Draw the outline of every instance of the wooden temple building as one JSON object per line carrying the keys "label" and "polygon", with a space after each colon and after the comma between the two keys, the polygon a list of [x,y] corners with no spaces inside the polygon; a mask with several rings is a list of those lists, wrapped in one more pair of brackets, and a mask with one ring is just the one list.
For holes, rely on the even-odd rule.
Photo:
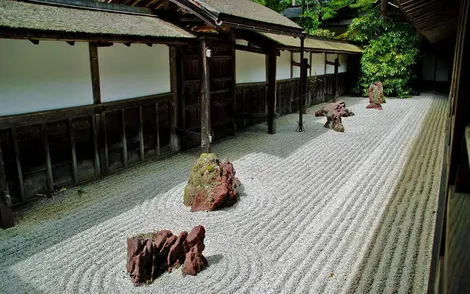
{"label": "wooden temple building", "polygon": [[173,153],[200,145],[204,151],[209,151],[212,142],[235,133],[251,125],[264,121],[268,122],[268,133],[275,134],[275,119],[279,115],[300,111],[305,107],[331,99],[348,91],[348,81],[354,78],[361,49],[345,42],[307,37],[297,24],[268,8],[247,0],[114,0],[108,3],[77,0],[36,0],[22,1],[0,0],[0,201],[4,207],[22,205],[42,195],[105,176],[150,158],[168,156]]}

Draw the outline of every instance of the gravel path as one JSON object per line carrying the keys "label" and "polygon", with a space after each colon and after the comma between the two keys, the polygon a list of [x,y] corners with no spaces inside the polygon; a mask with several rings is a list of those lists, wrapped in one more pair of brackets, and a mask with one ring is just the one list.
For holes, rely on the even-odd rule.
{"label": "gravel path", "polygon": [[[346,133],[337,133],[323,128],[324,119],[306,115],[306,133],[295,133],[297,115],[289,115],[277,120],[277,135],[267,135],[265,124],[253,127],[234,138],[214,145],[214,151],[221,157],[229,155],[242,182],[241,201],[233,207],[221,211],[192,213],[183,204],[183,191],[190,167],[199,152],[195,151],[180,154],[161,161],[153,161],[93,183],[66,191],[52,199],[40,201],[22,213],[21,221],[15,228],[0,232],[0,293],[279,293],[422,293],[426,287],[442,152],[447,101],[439,96],[424,95],[407,100],[388,99],[383,111],[366,110],[367,99],[346,97],[346,103],[357,115],[344,119]],[[205,253],[211,266],[195,277],[183,277],[180,271],[163,275],[148,287],[134,287],[125,273],[126,253],[126,237],[153,230],[168,229],[177,232],[190,229],[199,224],[205,225],[207,232]]]}

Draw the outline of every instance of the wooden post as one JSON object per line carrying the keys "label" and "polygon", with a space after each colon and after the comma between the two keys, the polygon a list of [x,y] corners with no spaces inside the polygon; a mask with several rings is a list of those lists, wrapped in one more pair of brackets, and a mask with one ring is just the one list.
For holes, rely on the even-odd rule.
{"label": "wooden post", "polygon": [[306,34],[302,34],[300,38],[301,42],[301,49],[300,53],[301,67],[300,87],[299,108],[299,117],[298,126],[296,131],[299,132],[303,132],[304,130],[303,122],[304,102],[303,104],[304,98],[303,100],[305,93],[305,87],[307,78],[306,75],[307,71],[306,70],[306,65],[308,65],[304,61],[304,50],[305,48],[304,43]]}
{"label": "wooden post", "polygon": [[144,129],[143,122],[143,111],[142,106],[139,106],[139,142],[140,156],[140,160],[143,161],[144,161],[145,157],[145,149],[144,138],[144,134],[143,127]]}
{"label": "wooden post", "polygon": [[79,183],[78,176],[78,169],[76,151],[75,137],[73,125],[73,121],[70,117],[67,121],[68,130],[69,134],[69,138],[71,151],[72,163],[72,173],[75,186]]}
{"label": "wooden post", "polygon": [[327,66],[328,58],[327,60],[328,53],[325,53],[324,67],[324,71],[323,86],[323,101],[326,102],[326,93],[327,77]]}
{"label": "wooden post", "polygon": [[275,48],[273,48],[267,55],[267,78],[268,86],[267,90],[268,122],[268,134],[276,134],[275,118],[274,120],[275,112],[276,90],[276,64],[277,58]]}
{"label": "wooden post", "polygon": [[233,135],[235,135],[237,128],[235,116],[237,108],[236,99],[237,101],[236,86],[236,51],[235,47],[236,43],[236,38],[235,33],[236,32],[232,31],[232,46],[233,44],[232,51],[232,86],[233,104],[232,106],[233,110],[232,115],[233,113],[233,123],[232,121],[233,127]]}
{"label": "wooden post", "polygon": [[178,125],[179,99],[178,73],[177,68],[178,68],[177,57],[177,48],[174,46],[169,46],[170,62],[170,77],[172,98],[169,105],[170,111],[170,151],[175,152],[181,150],[180,139],[176,132],[176,129]]}
{"label": "wooden post", "polygon": [[95,45],[97,44],[89,43],[90,68],[91,69],[92,87],[94,104],[100,104],[101,102],[100,81],[99,71],[98,52],[98,47]]}
{"label": "wooden post", "polygon": [[200,46],[201,51],[202,71],[201,99],[201,146],[202,152],[207,153],[211,153],[211,114],[210,107],[211,103],[210,98],[210,76],[208,62],[208,53],[207,40],[202,37]]}
{"label": "wooden post", "polygon": [[47,188],[49,192],[54,192],[54,185],[53,180],[52,165],[51,161],[50,150],[47,135],[46,124],[42,122],[41,127],[41,131],[44,148],[45,153],[46,157],[45,159],[46,165]]}
{"label": "wooden post", "polygon": [[8,195],[4,164],[2,150],[1,137],[0,139],[0,227],[3,229],[9,228],[14,226],[14,221],[13,212],[10,205],[12,205],[10,195]]}
{"label": "wooden post", "polygon": [[126,129],[125,115],[125,111],[123,108],[121,111],[121,116],[122,132],[121,136],[122,142],[123,163],[123,166],[127,168],[128,162],[127,146]]}
{"label": "wooden post", "polygon": [[20,154],[17,137],[17,132],[15,127],[13,127],[12,129],[11,127],[11,132],[16,163],[17,169],[18,182],[19,186],[21,201],[22,203],[26,202],[26,198],[24,186],[24,181],[21,163],[20,158]]}
{"label": "wooden post", "polygon": [[335,60],[334,71],[334,77],[333,94],[333,102],[336,102],[337,95],[338,81],[339,62],[339,54]]}

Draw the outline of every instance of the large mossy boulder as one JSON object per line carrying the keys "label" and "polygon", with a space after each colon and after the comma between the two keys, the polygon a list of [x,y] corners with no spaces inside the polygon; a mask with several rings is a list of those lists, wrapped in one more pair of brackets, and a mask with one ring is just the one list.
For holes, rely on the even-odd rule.
{"label": "large mossy boulder", "polygon": [[202,211],[211,211],[226,207],[231,206],[237,202],[237,192],[236,187],[241,184],[235,176],[235,170],[232,164],[227,159],[222,163],[214,153],[202,153],[191,168],[190,177],[184,191],[184,204],[191,207],[191,212]]}

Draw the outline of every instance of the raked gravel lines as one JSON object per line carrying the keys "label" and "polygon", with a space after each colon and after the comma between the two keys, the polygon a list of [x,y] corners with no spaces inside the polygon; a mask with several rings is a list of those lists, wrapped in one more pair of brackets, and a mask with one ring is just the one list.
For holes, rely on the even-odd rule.
{"label": "raked gravel lines", "polygon": [[[221,157],[229,155],[242,182],[240,203],[223,211],[191,213],[182,203],[182,195],[191,164],[198,154],[197,150],[184,153],[163,160],[150,162],[79,188],[86,193],[77,194],[78,188],[71,189],[51,200],[43,200],[28,208],[16,228],[0,232],[0,293],[361,293],[422,293],[426,287],[441,161],[447,103],[442,97],[428,94],[405,100],[389,99],[381,111],[365,109],[367,98],[345,98],[347,106],[357,114],[344,120],[346,133],[337,133],[323,128],[324,119],[306,115],[306,133],[295,133],[297,115],[289,115],[277,120],[277,135],[266,135],[266,124],[255,126],[231,139],[215,144],[214,151]],[[180,271],[163,275],[148,287],[134,287],[125,273],[126,253],[126,237],[153,230],[168,229],[177,232],[190,229],[201,223],[207,230],[205,254],[211,266],[194,277],[183,277]]]}

